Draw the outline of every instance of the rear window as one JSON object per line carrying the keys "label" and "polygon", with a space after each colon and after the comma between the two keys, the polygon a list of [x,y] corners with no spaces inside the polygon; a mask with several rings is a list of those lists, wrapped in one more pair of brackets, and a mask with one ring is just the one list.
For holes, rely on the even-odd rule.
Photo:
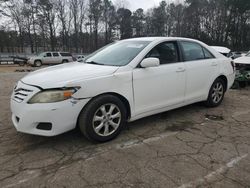
{"label": "rear window", "polygon": [[58,57],[60,55],[57,53],[53,53],[54,58],[55,57]]}
{"label": "rear window", "polygon": [[61,52],[61,54],[60,52],[61,56],[68,56],[66,57],[71,56],[73,56],[69,53]]}
{"label": "rear window", "polygon": [[184,54],[184,60],[187,61],[191,61],[205,59],[204,53],[202,48],[199,44],[192,42],[182,41],[184,42],[181,42],[183,48]]}
{"label": "rear window", "polygon": [[205,54],[205,59],[210,59],[215,58],[213,54],[205,48],[203,46],[204,56]]}

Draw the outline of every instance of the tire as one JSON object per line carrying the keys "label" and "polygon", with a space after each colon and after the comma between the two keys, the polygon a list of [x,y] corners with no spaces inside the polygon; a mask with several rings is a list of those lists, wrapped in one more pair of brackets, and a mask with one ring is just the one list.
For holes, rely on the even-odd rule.
{"label": "tire", "polygon": [[63,59],[62,64],[70,62],[68,60],[64,60]]}
{"label": "tire", "polygon": [[79,116],[78,121],[78,125],[81,131],[85,137],[91,141],[98,142],[106,142],[111,140],[115,138],[119,135],[125,124],[127,119],[127,111],[124,104],[119,98],[112,95],[103,95],[92,100],[82,111]]}
{"label": "tire", "polygon": [[41,67],[42,66],[42,62],[40,60],[36,60],[34,63],[34,66],[37,67]]}
{"label": "tire", "polygon": [[215,107],[219,106],[222,102],[224,98],[224,96],[226,89],[226,85],[225,81],[220,78],[217,78],[212,85],[210,89],[208,97],[206,102],[205,103],[206,106],[209,107]]}

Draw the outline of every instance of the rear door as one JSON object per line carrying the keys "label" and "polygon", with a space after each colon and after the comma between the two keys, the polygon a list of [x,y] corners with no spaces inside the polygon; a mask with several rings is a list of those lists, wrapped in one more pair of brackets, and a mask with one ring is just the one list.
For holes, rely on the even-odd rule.
{"label": "rear door", "polygon": [[183,57],[185,62],[185,66],[187,71],[186,86],[185,97],[185,101],[194,101],[194,102],[198,101],[208,95],[208,92],[211,84],[215,78],[219,71],[218,68],[218,61],[212,54],[209,50],[202,46],[198,43],[189,41],[180,41]]}
{"label": "rear door", "polygon": [[53,57],[52,63],[55,64],[63,63],[62,62],[61,58],[58,52],[54,52],[52,53]]}

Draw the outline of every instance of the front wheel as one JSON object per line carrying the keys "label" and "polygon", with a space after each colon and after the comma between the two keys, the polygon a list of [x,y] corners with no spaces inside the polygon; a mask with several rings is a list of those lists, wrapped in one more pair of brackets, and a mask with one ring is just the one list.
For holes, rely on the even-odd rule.
{"label": "front wheel", "polygon": [[219,106],[222,102],[224,98],[225,90],[226,92],[226,86],[225,81],[220,78],[217,78],[212,85],[210,89],[208,97],[206,103],[205,101],[206,106],[211,107],[215,107]]}
{"label": "front wheel", "polygon": [[36,60],[34,63],[35,67],[41,67],[42,66],[42,62],[40,60]]}
{"label": "front wheel", "polygon": [[101,96],[94,99],[84,108],[80,115],[78,119],[78,124],[81,131],[84,135],[86,137],[91,141],[104,142],[111,140],[118,136],[126,122],[126,109],[124,105],[119,98],[111,95],[104,95],[106,96]]}

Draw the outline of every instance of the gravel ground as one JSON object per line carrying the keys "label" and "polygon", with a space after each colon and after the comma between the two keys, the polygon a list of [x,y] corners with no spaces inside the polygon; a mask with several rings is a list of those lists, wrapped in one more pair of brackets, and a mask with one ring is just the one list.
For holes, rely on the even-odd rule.
{"label": "gravel ground", "polygon": [[[0,74],[3,73],[19,72],[28,72],[33,71],[38,69],[40,68],[28,66],[11,65],[0,65]],[[47,66],[42,66],[45,67]]]}
{"label": "gravel ground", "polygon": [[15,82],[27,73],[0,73],[0,188],[15,187],[106,187],[178,187],[184,188],[191,187],[250,187],[250,99],[249,95],[250,89],[240,90],[230,90],[226,95],[224,102],[220,107],[212,109],[206,108],[200,104],[196,104],[168,112],[149,117],[129,124],[116,140],[103,144],[94,144],[89,142],[76,131],[72,131],[56,137],[48,138],[17,133],[11,122],[11,114],[9,106],[10,95]]}

